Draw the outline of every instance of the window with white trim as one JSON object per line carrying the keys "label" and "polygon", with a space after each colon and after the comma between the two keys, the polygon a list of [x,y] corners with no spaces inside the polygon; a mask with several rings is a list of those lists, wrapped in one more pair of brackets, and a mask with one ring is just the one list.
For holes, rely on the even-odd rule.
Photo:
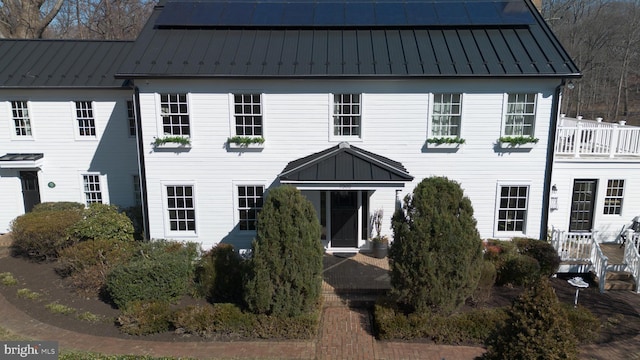
{"label": "window with white trim", "polygon": [[128,100],[126,103],[127,109],[127,118],[128,122],[129,136],[134,137],[136,136],[136,129],[135,112],[132,100]]}
{"label": "window with white trim", "polygon": [[431,136],[436,137],[460,137],[461,115],[461,110],[462,94],[456,93],[441,93],[433,95],[433,104],[431,128]]}
{"label": "window with white trim", "polygon": [[622,208],[624,193],[624,185],[625,181],[621,179],[609,179],[607,184],[607,188],[606,195],[604,201],[604,215],[620,215]]}
{"label": "window with white trim", "polygon": [[194,191],[193,186],[189,185],[170,185],[166,187],[167,205],[169,228],[170,231],[182,231],[195,232],[196,226]]}
{"label": "window with white trim", "polygon": [[84,192],[85,198],[85,203],[87,206],[93,203],[102,203],[103,201],[102,186],[101,188],[100,175],[98,174],[84,174],[83,177]]}
{"label": "window with white trim", "polygon": [[502,232],[524,232],[526,228],[529,186],[515,185],[501,185],[499,188],[499,201],[497,223],[497,231]]}
{"label": "window with white trim", "polygon": [[507,103],[503,133],[504,136],[534,136],[535,117],[536,105],[536,93],[513,93],[508,94]]}
{"label": "window with white trim", "polygon": [[96,137],[96,130],[94,114],[92,103],[91,101],[75,101],[76,115],[77,122],[78,126],[78,132],[79,136],[84,137]]}
{"label": "window with white trim", "polygon": [[15,135],[19,137],[28,137],[32,136],[31,124],[29,115],[27,101],[11,101],[12,115],[13,121],[14,123]]}
{"label": "window with white trim", "polygon": [[361,94],[333,94],[333,136],[350,137],[361,137]]}
{"label": "window with white trim", "polygon": [[234,94],[234,120],[235,136],[259,137],[263,137],[263,121],[261,95],[259,94]]}
{"label": "window with white trim", "polygon": [[161,111],[163,134],[171,136],[190,136],[190,119],[186,93],[178,93],[176,94],[160,94],[160,99]]}
{"label": "window with white trim", "polygon": [[237,187],[238,195],[238,204],[239,226],[239,230],[256,230],[258,214],[263,206],[264,185],[241,185]]}

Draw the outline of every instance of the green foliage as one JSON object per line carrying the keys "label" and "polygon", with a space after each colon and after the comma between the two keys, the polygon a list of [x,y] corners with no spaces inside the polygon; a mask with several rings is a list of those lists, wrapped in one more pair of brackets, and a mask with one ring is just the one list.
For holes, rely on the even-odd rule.
{"label": "green foliage", "polygon": [[156,146],[163,145],[169,143],[173,143],[185,146],[190,144],[190,140],[188,137],[180,136],[166,136],[159,138],[155,138],[153,143],[151,144]]}
{"label": "green foliage", "polygon": [[570,324],[565,313],[548,281],[543,279],[516,299],[508,313],[508,318],[504,325],[498,329],[494,335],[489,337],[487,344],[488,351],[484,354],[483,359],[544,359],[548,360],[563,359],[577,359],[577,348],[575,336],[570,330]]}
{"label": "green foliage", "polygon": [[194,272],[194,263],[197,252],[194,244],[185,244],[174,242],[157,240],[146,244],[140,249],[140,255],[134,258],[128,263],[116,267],[107,275],[106,286],[106,291],[113,301],[119,308],[123,308],[133,301],[146,301],[155,300],[168,302],[176,299],[190,291],[192,279]]}
{"label": "green foliage", "polygon": [[540,277],[540,266],[537,260],[527,255],[518,255],[507,260],[500,272],[499,285],[504,285],[508,284],[517,286],[530,284],[536,282]]}
{"label": "green foliage", "polygon": [[133,240],[134,229],[131,221],[126,214],[119,212],[117,206],[98,203],[92,203],[88,208],[83,211],[83,219],[69,229],[70,236],[76,241],[83,241],[91,239],[108,239],[126,241]]}
{"label": "green foliage", "polygon": [[414,190],[412,196],[405,197],[403,207],[395,213],[392,222],[394,241],[389,252],[389,261],[391,276],[392,293],[413,312],[435,311],[450,313],[461,305],[475,290],[480,274],[480,267],[482,259],[481,242],[473,215],[473,209],[470,201],[464,194],[458,183],[443,177],[431,177],[423,180]]}
{"label": "green foliage", "polygon": [[580,305],[574,308],[572,304],[562,304],[562,308],[566,315],[570,325],[571,334],[574,334],[575,338],[579,344],[588,344],[594,342],[597,338],[602,324],[598,318],[586,308]]}
{"label": "green foliage", "polygon": [[535,239],[521,238],[515,238],[513,239],[520,254],[526,255],[536,259],[540,267],[539,275],[546,278],[553,276],[557,271],[560,265],[560,258],[557,252],[549,242]]}
{"label": "green foliage", "polygon": [[51,211],[60,211],[75,210],[80,211],[84,210],[85,206],[84,204],[75,202],[45,202],[36,205],[33,207],[32,212]]}
{"label": "green foliage", "polygon": [[0,283],[5,286],[14,286],[18,284],[18,280],[14,277],[12,273],[8,272],[2,272],[4,273],[0,273]]}
{"label": "green foliage", "polygon": [[320,295],[323,250],[320,239],[320,225],[312,204],[293,186],[281,186],[269,192],[258,218],[257,237],[253,244],[252,258],[248,264],[248,277],[245,287],[244,295],[247,306],[252,312],[280,316],[297,316],[310,311],[318,303]]}
{"label": "green foliage", "polygon": [[227,139],[228,143],[231,143],[242,146],[247,146],[251,144],[263,144],[266,140],[262,137],[253,137],[239,136],[235,136]]}
{"label": "green foliage", "polygon": [[491,297],[492,290],[495,284],[497,273],[496,269],[494,265],[491,261],[484,260],[481,265],[480,272],[480,276],[477,287],[472,297],[475,302],[478,303],[486,301]]}
{"label": "green foliage", "polygon": [[255,315],[255,323],[249,335],[253,337],[268,339],[312,339],[316,337],[320,320],[320,312],[315,310],[295,316],[278,316],[261,314]]}
{"label": "green foliage", "polygon": [[137,240],[141,240],[145,238],[144,229],[142,207],[141,205],[137,205],[124,209],[124,212],[131,221],[134,229],[134,238]]}
{"label": "green foliage", "polygon": [[70,210],[44,211],[31,212],[20,216],[13,220],[10,226],[13,240],[12,249],[16,255],[26,256],[35,260],[52,260],[57,258],[59,251],[75,242],[68,235],[68,230],[82,219],[82,211],[75,209]]}
{"label": "green foliage", "polygon": [[36,300],[40,298],[42,294],[31,290],[26,288],[22,288],[18,290],[17,291],[16,296],[20,298],[32,300]]}
{"label": "green foliage", "polygon": [[170,329],[172,314],[169,303],[161,301],[135,301],[128,304],[117,319],[117,322],[122,332],[132,335],[146,335],[156,333],[164,332]]}
{"label": "green foliage", "polygon": [[429,138],[425,141],[430,144],[463,144],[465,143],[465,139],[457,137],[437,137],[433,138]]}
{"label": "green foliage", "polygon": [[396,339],[410,340],[415,339],[428,339],[439,343],[454,344],[483,344],[490,337],[492,329],[502,325],[507,317],[506,311],[502,309],[480,309],[469,312],[444,315],[431,312],[404,314],[392,305],[381,302],[374,307],[374,323],[378,333],[378,337],[383,340]]}
{"label": "green foliage", "polygon": [[139,245],[133,241],[125,241],[105,239],[94,239],[81,242],[66,248],[60,251],[58,262],[56,270],[61,276],[70,276],[73,287],[77,290],[90,295],[98,295],[105,285],[107,274],[116,266],[127,262],[133,255]]}
{"label": "green foliage", "polygon": [[196,282],[199,292],[211,302],[223,302],[240,303],[242,300],[242,290],[243,262],[239,255],[234,251],[233,246],[226,244],[219,244],[203,254],[196,267]]}
{"label": "green foliage", "polygon": [[499,142],[502,143],[507,143],[511,145],[512,146],[525,144],[530,143],[536,143],[540,140],[539,139],[532,136],[504,136],[499,138]]}
{"label": "green foliage", "polygon": [[173,325],[178,331],[191,334],[195,334],[207,338],[217,335],[231,335],[244,336],[253,328],[255,323],[253,315],[243,313],[236,305],[227,303],[216,304],[203,306],[191,306],[175,311],[173,318]]}

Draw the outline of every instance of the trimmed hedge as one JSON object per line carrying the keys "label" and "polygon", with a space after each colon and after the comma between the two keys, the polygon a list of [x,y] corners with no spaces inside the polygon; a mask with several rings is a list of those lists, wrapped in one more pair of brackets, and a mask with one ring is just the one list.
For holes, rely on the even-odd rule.
{"label": "trimmed hedge", "polygon": [[45,202],[36,205],[33,207],[32,212],[51,211],[61,211],[74,210],[81,211],[85,209],[85,205],[81,203],[73,202]]}
{"label": "trimmed hedge", "polygon": [[549,278],[556,273],[560,265],[560,258],[557,252],[549,242],[535,239],[525,238],[515,238],[513,239],[520,254],[529,256],[537,260],[540,267],[539,272],[540,276]]}
{"label": "trimmed hedge", "polygon": [[106,290],[116,306],[123,308],[133,301],[149,301],[154,300],[170,302],[177,299],[192,289],[192,282],[194,271],[194,262],[197,254],[196,245],[192,243],[186,244],[175,242],[157,240],[146,244],[141,247],[140,254],[129,263],[116,267],[107,275]]}
{"label": "trimmed hedge", "polygon": [[126,214],[119,212],[116,206],[107,204],[93,203],[83,211],[83,219],[79,222],[69,229],[69,234],[75,241],[83,241],[91,239],[108,239],[125,241],[129,241],[133,240],[134,229],[131,221]]}
{"label": "trimmed hedge", "polygon": [[75,209],[69,210],[47,210],[32,212],[22,215],[13,220],[10,226],[13,240],[12,247],[14,254],[31,258],[35,260],[53,260],[57,258],[60,251],[65,248],[73,244],[75,241],[68,236],[68,230],[82,219],[82,211]]}

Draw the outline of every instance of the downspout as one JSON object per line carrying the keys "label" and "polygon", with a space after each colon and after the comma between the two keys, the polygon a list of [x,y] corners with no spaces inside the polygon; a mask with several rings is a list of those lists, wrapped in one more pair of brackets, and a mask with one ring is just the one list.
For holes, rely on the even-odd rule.
{"label": "downspout", "polygon": [[548,132],[548,141],[546,159],[545,175],[544,180],[542,212],[540,234],[540,240],[547,240],[548,225],[549,219],[549,207],[553,165],[554,163],[554,154],[560,104],[560,99],[563,87],[565,86],[566,80],[562,79],[561,83],[554,89],[554,97],[552,105],[549,131]]}
{"label": "downspout", "polygon": [[140,187],[142,207],[143,227],[143,234],[144,240],[149,240],[149,231],[150,227],[149,222],[148,197],[146,187],[146,170],[144,154],[144,149],[142,129],[140,105],[140,95],[139,88],[134,85],[134,107],[136,123],[136,137],[137,141],[138,163],[140,178]]}

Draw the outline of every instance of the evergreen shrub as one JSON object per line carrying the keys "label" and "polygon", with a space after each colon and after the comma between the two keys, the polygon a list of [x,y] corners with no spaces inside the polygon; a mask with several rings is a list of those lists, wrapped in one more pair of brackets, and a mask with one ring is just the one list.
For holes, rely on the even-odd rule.
{"label": "evergreen shrub", "polygon": [[555,275],[560,265],[560,258],[557,252],[549,242],[535,239],[523,238],[514,238],[513,240],[520,254],[526,255],[536,259],[540,267],[539,275],[548,278]]}
{"label": "evergreen shrub", "polygon": [[320,225],[313,206],[295,187],[285,185],[270,190],[258,217],[257,236],[252,245],[252,257],[248,263],[248,270],[244,293],[244,298],[249,310],[258,314],[294,317],[313,310],[319,301],[320,295],[323,250],[320,239]]}
{"label": "evergreen shrub", "polygon": [[134,229],[131,221],[126,214],[119,212],[117,206],[98,203],[93,203],[83,211],[83,219],[72,227],[69,231],[70,236],[76,241],[83,241],[91,239],[108,239],[126,241],[133,240]]}
{"label": "evergreen shrub", "polygon": [[482,257],[482,243],[477,230],[471,202],[464,194],[458,183],[443,177],[431,177],[423,180],[417,185],[412,194],[405,197],[402,208],[395,212],[392,221],[394,240],[389,251],[389,260],[392,289],[391,293],[411,311],[423,312],[432,311],[451,313],[473,294],[479,280]]}
{"label": "evergreen shrub", "polygon": [[500,275],[497,281],[498,285],[513,285],[518,286],[530,284],[537,281],[540,277],[540,266],[537,260],[532,257],[525,255],[517,255],[507,260],[500,271]]}
{"label": "evergreen shrub", "polygon": [[196,283],[200,294],[206,298],[209,302],[216,303],[223,303],[228,302],[237,304],[242,302],[242,286],[243,268],[244,264],[242,259],[234,250],[232,245],[226,244],[219,244],[210,250],[204,253],[199,260],[196,269]]}
{"label": "evergreen shrub", "polygon": [[154,300],[170,302],[189,292],[192,288],[194,269],[194,263],[197,252],[195,248],[196,245],[191,243],[187,244],[176,242],[156,240],[145,244],[141,248],[140,253],[129,262],[115,267],[107,276],[106,285],[106,291],[112,300],[119,308],[123,308],[133,301],[149,301]]}
{"label": "evergreen shrub", "polygon": [[199,306],[190,306],[176,311],[173,316],[173,325],[178,331],[186,333],[198,335],[202,337],[207,338],[220,335],[242,337],[248,334],[254,326],[254,315],[243,313],[240,308],[236,305],[228,303],[220,303],[216,304]]}
{"label": "evergreen shrub", "polygon": [[75,243],[68,235],[69,229],[82,219],[82,211],[75,209],[68,210],[42,211],[30,212],[20,216],[13,220],[10,226],[13,240],[12,247],[14,254],[31,258],[35,260],[55,260],[61,250]]}
{"label": "evergreen shrub", "polygon": [[51,211],[60,211],[75,210],[80,211],[84,210],[85,206],[84,204],[75,202],[45,202],[36,205],[33,207],[32,212]]}
{"label": "evergreen shrub", "polygon": [[146,335],[168,331],[170,329],[172,313],[169,303],[162,301],[136,301],[128,304],[126,308],[121,313],[117,319],[117,324],[119,325],[122,332],[132,335]]}
{"label": "evergreen shrub", "polygon": [[543,359],[547,360],[566,359],[577,359],[577,347],[575,335],[571,330],[571,326],[563,309],[552,287],[546,279],[541,279],[538,283],[527,289],[521,296],[516,299],[508,312],[508,319],[487,341],[487,352],[483,355],[483,359]]}

